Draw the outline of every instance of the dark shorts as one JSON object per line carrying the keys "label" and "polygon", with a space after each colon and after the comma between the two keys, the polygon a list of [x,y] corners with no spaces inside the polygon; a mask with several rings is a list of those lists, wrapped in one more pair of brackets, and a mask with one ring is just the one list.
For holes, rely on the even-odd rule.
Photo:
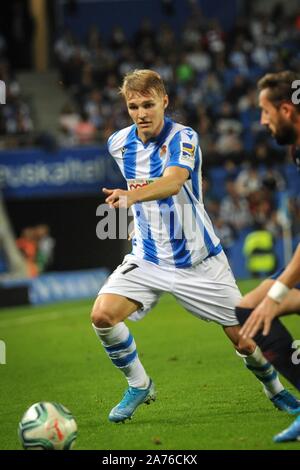
{"label": "dark shorts", "polygon": [[[285,268],[283,268],[277,271],[271,276],[270,275],[270,279],[276,279],[281,275]],[[300,290],[300,283],[299,283],[294,286],[294,288],[295,288]]]}

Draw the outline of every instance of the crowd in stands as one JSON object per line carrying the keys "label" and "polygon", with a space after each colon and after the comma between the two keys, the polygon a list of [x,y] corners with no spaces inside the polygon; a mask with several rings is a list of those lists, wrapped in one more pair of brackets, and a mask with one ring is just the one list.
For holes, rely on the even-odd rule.
{"label": "crowd in stands", "polygon": [[[275,168],[266,168],[264,172],[260,171],[253,165],[247,165],[238,173],[228,175],[225,182],[224,195],[213,189],[217,187],[208,176],[203,179],[203,191],[205,204],[214,224],[216,232],[222,241],[225,250],[230,254],[230,250],[238,237],[245,236],[250,230],[263,228],[272,234],[275,239],[281,237],[285,220],[282,220],[283,212],[287,217],[288,213],[299,211],[299,206],[295,198],[289,198],[287,204],[285,200],[286,194],[286,182],[282,175]],[[295,237],[299,233],[295,223],[291,228],[292,233]],[[213,179],[213,171],[211,175]]]}
{"label": "crowd in stands", "polygon": [[118,91],[124,73],[135,68],[151,68],[157,70],[165,81],[171,102],[169,113],[178,121],[189,125],[199,132],[202,150],[208,163],[213,164],[230,161],[239,162],[249,157],[252,161],[267,162],[273,159],[272,152],[279,152],[259,126],[259,110],[257,106],[256,81],[263,73],[291,68],[300,71],[300,15],[288,15],[283,7],[277,6],[271,15],[253,14],[248,18],[238,18],[233,31],[225,32],[217,21],[205,18],[194,2],[195,9],[182,30],[175,33],[168,24],[162,24],[158,30],[146,18],[132,38],[128,39],[120,26],[115,27],[108,41],[104,41],[99,30],[95,25],[90,29],[86,42],[79,41],[71,31],[65,31],[57,40],[54,47],[62,82],[71,99],[62,109],[59,123],[62,134],[61,142],[65,144],[90,143],[96,140],[105,141],[112,132],[131,123]]}
{"label": "crowd in stands", "polygon": [[24,99],[20,85],[5,55],[6,47],[6,42],[0,33],[0,80],[5,83],[6,91],[6,104],[0,106],[0,150],[3,148],[12,148],[33,145],[34,141],[33,137],[34,125],[31,106],[28,99]]}
{"label": "crowd in stands", "polygon": [[[181,31],[175,31],[166,23],[155,27],[146,18],[132,37],[128,38],[120,25],[114,28],[109,39],[105,41],[96,25],[91,28],[85,41],[80,40],[69,30],[64,31],[57,39],[54,45],[54,53],[63,86],[69,99],[62,107],[58,122],[60,133],[60,146],[86,145],[104,142],[116,130],[131,124],[127,111],[119,92],[119,86],[125,73],[136,68],[150,68],[159,72],[165,82],[170,99],[169,115],[177,121],[192,127],[199,132],[205,176],[203,183],[204,198],[206,206],[224,246],[229,253],[238,236],[257,227],[265,227],[275,238],[281,236],[283,223],[278,210],[283,204],[281,196],[287,188],[286,179],[277,164],[291,162],[291,157],[284,149],[276,145],[271,137],[259,124],[260,112],[257,106],[256,82],[265,73],[291,69],[300,72],[300,13],[291,15],[283,5],[276,6],[271,14],[253,13],[248,17],[238,17],[233,30],[225,32],[216,20],[205,18],[194,1],[194,10]],[[29,106],[21,98],[20,88],[3,57],[0,61],[0,78],[8,84],[7,107],[0,107],[0,133],[11,137],[28,135],[34,128]],[[284,211],[289,212],[293,221],[292,235],[297,236],[300,231],[300,200],[297,194],[292,194]],[[220,186],[215,178],[214,168],[226,169],[228,177]]]}
{"label": "crowd in stands", "polygon": [[[260,125],[260,111],[257,105],[256,81],[265,73],[290,68],[300,72],[300,14],[289,15],[282,6],[277,6],[270,15],[254,14],[246,18],[239,18],[233,30],[226,33],[217,21],[204,18],[195,3],[195,10],[183,29],[175,34],[168,24],[162,24],[157,32],[146,18],[132,39],[128,41],[121,27],[117,26],[112,32],[110,40],[106,42],[102,39],[100,31],[95,27],[90,29],[86,42],[80,42],[70,31],[66,31],[55,43],[55,52],[62,81],[71,98],[70,102],[61,109],[60,122],[63,145],[91,143],[96,140],[105,141],[115,130],[131,124],[126,109],[118,92],[118,88],[125,73],[135,68],[152,68],[159,72],[166,84],[171,103],[169,112],[175,120],[191,126],[199,132],[204,168],[208,172],[204,183],[205,201],[218,233],[228,253],[238,237],[256,227],[264,227],[276,238],[282,234],[282,224],[278,210],[282,204],[280,195],[286,188],[286,180],[278,169],[278,163],[292,160],[285,150],[276,145],[268,133]],[[224,194],[214,195],[215,181],[209,170],[219,165],[226,169],[228,174]],[[300,201],[292,197],[286,210],[295,215],[300,213]],[[297,234],[298,227],[292,226],[293,234]]]}

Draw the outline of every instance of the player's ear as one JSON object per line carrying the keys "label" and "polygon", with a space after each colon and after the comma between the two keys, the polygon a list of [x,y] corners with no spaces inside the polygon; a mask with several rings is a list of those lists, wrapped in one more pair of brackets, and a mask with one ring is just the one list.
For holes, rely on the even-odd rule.
{"label": "player's ear", "polygon": [[165,95],[163,99],[164,103],[164,109],[166,109],[169,103],[169,100],[168,95]]}
{"label": "player's ear", "polygon": [[288,102],[283,102],[281,106],[281,111],[285,116],[289,118],[293,113],[294,109],[294,106]]}

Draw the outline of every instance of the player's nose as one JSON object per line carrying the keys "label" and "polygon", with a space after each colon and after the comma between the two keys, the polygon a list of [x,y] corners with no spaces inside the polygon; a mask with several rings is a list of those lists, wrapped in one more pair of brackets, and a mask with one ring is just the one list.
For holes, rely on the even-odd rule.
{"label": "player's nose", "polygon": [[268,126],[269,123],[267,118],[266,117],[262,115],[260,120],[260,124],[263,125]]}
{"label": "player's nose", "polygon": [[138,118],[141,119],[145,119],[146,115],[146,110],[142,109],[144,108],[139,108],[138,111]]}

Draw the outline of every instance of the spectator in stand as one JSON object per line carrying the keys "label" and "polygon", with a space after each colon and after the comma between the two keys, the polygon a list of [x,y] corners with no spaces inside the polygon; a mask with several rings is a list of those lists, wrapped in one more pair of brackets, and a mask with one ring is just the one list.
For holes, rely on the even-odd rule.
{"label": "spectator in stand", "polygon": [[216,235],[219,237],[222,244],[223,249],[227,257],[230,257],[232,248],[234,245],[235,241],[237,237],[237,234],[233,226],[225,222],[222,218],[219,217],[213,220]]}
{"label": "spectator in stand", "polygon": [[48,267],[52,265],[54,254],[55,242],[54,238],[50,234],[50,227],[46,224],[39,224],[34,229],[34,234],[37,245],[36,263],[38,267],[39,273],[47,271]]}
{"label": "spectator in stand", "polygon": [[80,121],[80,115],[75,111],[75,107],[70,103],[66,103],[61,110],[59,120],[59,129],[61,133],[61,137],[60,142],[62,146],[73,146],[75,143],[75,130]]}
{"label": "spectator in stand", "polygon": [[250,211],[248,202],[246,198],[243,197],[242,198],[237,189],[236,183],[233,179],[229,178],[226,182],[226,186],[227,196],[222,200],[220,208],[220,216],[223,220],[226,223],[233,227],[236,232],[238,232],[252,225],[253,220]]}
{"label": "spectator in stand", "polygon": [[35,277],[39,274],[38,266],[36,261],[37,253],[37,243],[35,233],[35,229],[32,227],[26,227],[21,231],[21,235],[16,241],[17,246],[23,255],[27,265],[27,271],[28,277]]}
{"label": "spectator in stand", "polygon": [[81,115],[81,119],[75,128],[75,134],[76,140],[79,145],[85,145],[90,144],[94,142],[96,137],[96,133],[97,129],[96,128],[89,120],[88,114],[86,112],[82,112]]}
{"label": "spectator in stand", "polygon": [[251,163],[251,165],[248,161],[244,168],[239,174],[236,181],[236,187],[238,194],[242,197],[247,197],[251,194],[260,190],[262,186],[262,180],[260,175],[255,165]]}
{"label": "spectator in stand", "polygon": [[219,218],[220,206],[220,202],[218,198],[214,193],[211,187],[211,183],[210,179],[206,176],[203,176],[202,183],[202,188],[203,200],[208,212],[214,221],[218,218]]}

